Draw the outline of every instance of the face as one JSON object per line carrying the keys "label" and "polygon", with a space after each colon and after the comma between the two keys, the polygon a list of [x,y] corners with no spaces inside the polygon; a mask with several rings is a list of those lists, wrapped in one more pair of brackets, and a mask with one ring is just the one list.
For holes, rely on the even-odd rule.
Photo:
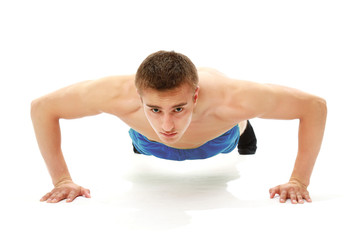
{"label": "face", "polygon": [[199,86],[195,91],[188,85],[186,84],[173,90],[162,92],[156,90],[150,89],[143,90],[141,96],[143,106],[145,114],[150,124],[163,143],[174,143],[178,142],[186,131],[192,120],[192,115],[196,105],[198,96]]}

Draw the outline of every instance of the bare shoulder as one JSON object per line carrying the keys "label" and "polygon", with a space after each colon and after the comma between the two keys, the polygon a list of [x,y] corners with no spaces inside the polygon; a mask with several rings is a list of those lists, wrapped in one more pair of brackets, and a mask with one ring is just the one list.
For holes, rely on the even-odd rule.
{"label": "bare shoulder", "polygon": [[226,75],[226,74],[220,71],[213,68],[201,67],[203,68],[198,68],[199,82],[208,88],[213,87],[219,90],[229,91],[229,89],[233,89],[234,87],[238,88],[242,86],[248,86],[253,85],[251,86],[255,87],[260,85],[246,80],[235,79]]}
{"label": "bare shoulder", "polygon": [[109,76],[101,78],[96,80],[88,81],[82,86],[84,94],[90,95],[94,97],[99,97],[103,98],[104,97],[108,99],[116,98],[121,97],[129,93],[129,91],[134,84],[134,76],[132,75],[124,76]]}
{"label": "bare shoulder", "polygon": [[199,74],[200,90],[207,102],[207,107],[211,107],[216,117],[225,121],[239,122],[254,117],[254,113],[246,106],[252,105],[251,101],[254,101],[254,96],[265,98],[266,94],[265,93],[269,91],[269,87],[267,85],[245,80],[236,79],[228,76],[218,70],[211,68],[199,68],[198,71]]}
{"label": "bare shoulder", "polygon": [[199,101],[202,97],[204,103],[203,107],[206,111],[222,121],[234,123],[257,117],[261,118],[282,119],[295,119],[299,118],[306,113],[306,107],[310,104],[320,102],[324,104],[325,100],[313,95],[294,88],[272,84],[267,84],[251,81],[232,78],[214,69],[208,68],[202,68],[198,70],[200,86]]}
{"label": "bare shoulder", "polygon": [[223,73],[217,70],[212,68],[202,67],[203,68],[198,68],[199,84],[200,87],[198,105],[198,110],[201,114],[201,116],[205,116],[208,118],[212,118],[216,119],[223,120],[221,116],[223,116],[222,111],[226,112],[223,105],[226,105],[226,99],[230,91],[234,91],[230,86],[233,81],[227,76]]}
{"label": "bare shoulder", "polygon": [[[133,76],[112,76],[94,80],[90,80],[76,83],[53,92],[34,100],[32,103],[32,108],[40,108],[52,115],[58,118],[72,119],[87,116],[96,115],[104,112],[120,116],[121,114],[125,114],[134,110],[136,102],[134,100],[137,94],[135,89]],[[132,101],[132,105],[128,103]]]}
{"label": "bare shoulder", "polygon": [[134,80],[136,75],[122,75],[120,76],[110,76],[106,77],[96,80],[92,81],[88,81],[83,90],[86,97],[87,101],[97,102],[94,104],[98,104],[102,112],[118,115],[126,114],[136,109],[140,106],[139,103],[135,85]]}
{"label": "bare shoulder", "polygon": [[272,84],[265,84],[252,81],[235,79],[224,76],[221,78],[222,83],[216,87],[219,89],[218,98],[221,97],[217,105],[217,116],[224,119],[237,122],[257,117],[261,118],[282,119],[297,119],[306,113],[306,107],[313,102],[325,102],[321,98],[294,88]]}
{"label": "bare shoulder", "polygon": [[200,81],[201,83],[201,79],[203,81],[207,81],[211,79],[213,80],[215,79],[224,78],[228,78],[225,74],[221,72],[216,69],[208,67],[201,67],[197,68]]}
{"label": "bare shoulder", "polygon": [[221,106],[228,103],[235,95],[240,96],[244,95],[244,92],[250,89],[262,87],[260,85],[249,81],[244,80],[240,80],[232,78],[217,70],[212,68],[199,68],[198,70],[200,90],[202,91],[203,95],[209,95],[217,104],[217,105]]}

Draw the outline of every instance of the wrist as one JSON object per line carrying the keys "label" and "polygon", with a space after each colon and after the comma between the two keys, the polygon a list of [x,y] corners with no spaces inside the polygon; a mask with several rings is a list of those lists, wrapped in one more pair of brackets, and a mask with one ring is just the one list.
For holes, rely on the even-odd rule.
{"label": "wrist", "polygon": [[309,183],[308,181],[304,181],[296,177],[294,177],[292,176],[289,181],[290,182],[294,182],[301,185],[303,188],[307,188],[309,184]]}
{"label": "wrist", "polygon": [[73,183],[73,182],[70,176],[66,176],[68,177],[64,177],[60,179],[55,182],[53,182],[54,187],[57,187],[63,184],[68,183]]}

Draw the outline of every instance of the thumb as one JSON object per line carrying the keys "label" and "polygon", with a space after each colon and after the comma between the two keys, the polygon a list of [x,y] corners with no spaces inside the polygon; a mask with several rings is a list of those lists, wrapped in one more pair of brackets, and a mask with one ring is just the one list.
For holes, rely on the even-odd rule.
{"label": "thumb", "polygon": [[277,194],[279,194],[279,186],[272,188],[269,190],[270,196],[270,198],[275,198],[273,197]]}
{"label": "thumb", "polygon": [[91,198],[90,191],[91,190],[87,189],[81,187],[81,195],[87,198]]}

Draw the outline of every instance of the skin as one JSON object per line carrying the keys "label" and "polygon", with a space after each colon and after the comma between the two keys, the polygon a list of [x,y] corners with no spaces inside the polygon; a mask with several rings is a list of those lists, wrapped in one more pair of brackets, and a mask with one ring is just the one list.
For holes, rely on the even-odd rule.
{"label": "skin", "polygon": [[199,85],[196,90],[185,84],[175,89],[161,92],[151,89],[137,90],[134,83],[135,75],[106,77],[98,80],[81,82],[64,88],[32,101],[31,112],[33,124],[39,147],[53,181],[54,189],[40,200],[54,203],[66,199],[69,203],[79,196],[90,197],[90,191],[74,183],[68,170],[61,148],[61,139],[59,123],[59,119],[72,119],[99,114],[104,112],[117,116],[130,127],[144,135],[150,140],[163,143],[171,147],[183,149],[195,148],[220,135],[239,123],[242,132],[246,124],[246,120],[254,118],[273,119],[299,119],[299,139],[298,152],[293,171],[288,182],[269,189],[270,199],[279,194],[282,203],[289,199],[294,203],[312,202],[307,189],[315,162],[319,152],[324,132],[327,112],[326,101],[321,98],[295,89],[269,84],[262,84],[230,78],[213,69],[203,68],[198,69]]}

